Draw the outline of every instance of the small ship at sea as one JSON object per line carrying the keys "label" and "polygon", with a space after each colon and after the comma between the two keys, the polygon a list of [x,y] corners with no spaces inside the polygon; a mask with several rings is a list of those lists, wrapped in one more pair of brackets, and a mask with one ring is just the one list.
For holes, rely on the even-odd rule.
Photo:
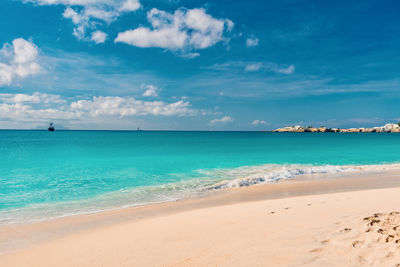
{"label": "small ship at sea", "polygon": [[48,131],[55,131],[55,129],[53,125],[53,122],[50,122],[50,124],[48,128]]}

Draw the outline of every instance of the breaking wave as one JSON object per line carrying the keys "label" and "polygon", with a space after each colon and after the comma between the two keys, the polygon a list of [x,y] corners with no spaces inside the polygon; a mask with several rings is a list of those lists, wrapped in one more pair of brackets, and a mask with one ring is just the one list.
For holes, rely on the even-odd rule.
{"label": "breaking wave", "polygon": [[210,192],[214,192],[221,189],[244,187],[261,184],[272,183],[286,179],[291,179],[302,175],[321,174],[331,174],[365,172],[375,172],[400,169],[400,164],[364,165],[323,165],[319,166],[311,165],[287,164],[282,165],[276,164],[268,164],[256,166],[247,166],[229,169],[220,169],[198,170],[193,174],[179,174],[183,177],[179,182],[132,188],[106,193],[87,199],[71,201],[36,204],[20,208],[0,210],[0,224],[5,224],[38,221],[74,215],[107,211],[124,208],[159,203],[175,201],[182,199],[201,196]]}
{"label": "breaking wave", "polygon": [[400,164],[365,165],[324,165],[320,166],[306,165],[298,165],[294,164],[288,165],[281,165],[270,164],[266,165],[246,167],[241,167],[230,170],[216,170],[208,172],[209,176],[214,176],[213,172],[217,172],[217,175],[221,177],[230,177],[230,179],[225,179],[205,188],[207,190],[240,187],[276,182],[280,180],[293,178],[301,175],[320,174],[332,174],[349,172],[374,171],[383,171],[387,170],[400,169]]}

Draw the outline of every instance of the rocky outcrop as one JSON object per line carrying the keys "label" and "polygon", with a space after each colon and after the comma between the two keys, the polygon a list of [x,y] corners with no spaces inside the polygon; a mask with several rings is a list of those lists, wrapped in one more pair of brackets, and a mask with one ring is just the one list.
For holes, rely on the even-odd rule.
{"label": "rocky outcrop", "polygon": [[273,131],[274,132],[332,132],[355,133],[360,133],[358,132],[365,133],[382,132],[386,133],[391,132],[396,133],[400,133],[400,124],[393,124],[389,123],[383,126],[370,128],[352,128],[344,129],[334,128],[330,128],[324,127],[322,126],[318,128],[310,126],[308,127],[298,126],[300,125],[294,126],[289,126],[281,128],[279,128]]}

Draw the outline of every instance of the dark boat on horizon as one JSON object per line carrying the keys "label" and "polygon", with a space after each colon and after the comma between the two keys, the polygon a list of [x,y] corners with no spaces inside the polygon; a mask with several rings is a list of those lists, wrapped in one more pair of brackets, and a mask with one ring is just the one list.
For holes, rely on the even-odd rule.
{"label": "dark boat on horizon", "polygon": [[50,122],[50,124],[48,128],[48,131],[55,131],[55,129],[53,125],[53,122]]}

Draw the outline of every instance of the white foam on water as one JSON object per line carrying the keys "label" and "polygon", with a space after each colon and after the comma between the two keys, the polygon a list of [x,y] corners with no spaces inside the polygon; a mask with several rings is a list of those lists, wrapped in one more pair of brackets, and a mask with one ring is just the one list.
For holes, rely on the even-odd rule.
{"label": "white foam on water", "polygon": [[0,210],[0,224],[8,224],[32,222],[45,220],[75,215],[93,213],[151,204],[175,201],[186,198],[200,196],[218,190],[225,188],[231,188],[249,186],[268,183],[273,183],[285,179],[290,179],[301,175],[314,174],[329,174],[359,172],[371,172],[393,170],[400,169],[400,164],[362,165],[323,165],[319,166],[311,165],[289,164],[268,164],[256,166],[247,166],[229,169],[221,169],[199,170],[196,173],[195,178],[189,179],[183,176],[181,181],[173,183],[129,189],[122,189],[118,191],[102,194],[93,198],[73,201],[35,204],[20,208],[14,209]]}
{"label": "white foam on water", "polygon": [[276,182],[280,180],[293,178],[301,175],[316,174],[331,174],[349,172],[374,171],[383,171],[387,170],[400,169],[400,164],[365,165],[324,165],[320,166],[306,165],[295,165],[297,164],[286,165],[266,164],[266,165],[247,167],[242,167],[230,170],[222,171],[224,170],[219,171],[220,176],[226,176],[230,178],[219,182],[205,188],[207,190],[212,190],[216,189],[240,187]]}

